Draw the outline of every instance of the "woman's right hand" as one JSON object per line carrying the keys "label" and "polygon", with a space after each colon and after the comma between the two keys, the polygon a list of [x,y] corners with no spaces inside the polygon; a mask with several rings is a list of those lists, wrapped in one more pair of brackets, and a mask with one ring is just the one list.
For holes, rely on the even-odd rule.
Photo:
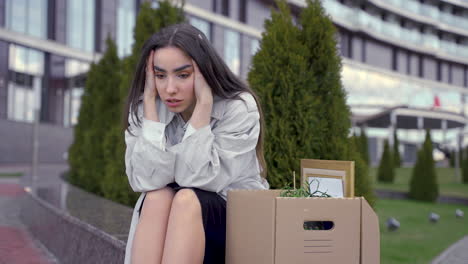
{"label": "woman's right hand", "polygon": [[144,117],[149,120],[156,121],[154,122],[159,122],[159,117],[157,111],[156,102],[156,98],[158,94],[155,82],[155,75],[153,63],[154,52],[152,49],[147,59],[146,68],[146,72],[144,92],[144,100],[143,104],[144,110]]}
{"label": "woman's right hand", "polygon": [[147,59],[146,66],[146,74],[144,92],[144,98],[150,100],[155,100],[155,97],[156,99],[158,93],[157,92],[155,81],[154,70],[153,60],[154,54],[154,50],[151,50],[151,51]]}

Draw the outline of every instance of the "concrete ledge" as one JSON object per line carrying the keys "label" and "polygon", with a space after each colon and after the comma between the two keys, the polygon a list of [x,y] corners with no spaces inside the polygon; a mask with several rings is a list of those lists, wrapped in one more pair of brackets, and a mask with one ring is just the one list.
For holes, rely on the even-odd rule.
{"label": "concrete ledge", "polygon": [[25,198],[21,207],[20,218],[31,233],[38,240],[62,263],[124,263],[125,243],[82,221],[50,205],[33,194],[28,193]]}

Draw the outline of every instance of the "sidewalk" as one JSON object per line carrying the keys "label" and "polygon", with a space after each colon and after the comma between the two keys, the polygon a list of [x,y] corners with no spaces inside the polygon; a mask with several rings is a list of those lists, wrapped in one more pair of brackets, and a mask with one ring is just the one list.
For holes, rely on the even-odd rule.
{"label": "sidewalk", "polygon": [[451,246],[447,249],[432,262],[432,264],[464,264],[468,263],[468,236],[466,236]]}
{"label": "sidewalk", "polygon": [[20,220],[19,214],[20,212],[21,201],[24,197],[25,193],[23,188],[19,183],[19,178],[0,178],[0,260],[0,264],[50,264],[57,263],[52,256],[48,254],[47,250],[42,247],[38,242],[34,240]]}

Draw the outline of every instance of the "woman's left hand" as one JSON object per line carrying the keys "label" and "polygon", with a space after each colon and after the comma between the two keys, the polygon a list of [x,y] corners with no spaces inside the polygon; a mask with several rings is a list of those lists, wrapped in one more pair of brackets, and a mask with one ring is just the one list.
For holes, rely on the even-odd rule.
{"label": "woman's left hand", "polygon": [[213,102],[213,97],[211,88],[207,83],[194,60],[192,60],[192,64],[194,71],[194,90],[197,102],[197,104],[212,104]]}

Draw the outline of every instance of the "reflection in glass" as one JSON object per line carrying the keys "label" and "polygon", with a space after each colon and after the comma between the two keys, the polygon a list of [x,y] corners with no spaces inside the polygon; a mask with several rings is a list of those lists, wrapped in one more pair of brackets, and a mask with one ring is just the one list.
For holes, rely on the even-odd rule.
{"label": "reflection in glass", "polygon": [[260,45],[260,41],[257,39],[252,39],[251,44],[251,55],[253,56],[259,49]]}
{"label": "reflection in glass", "polygon": [[226,29],[224,33],[225,37],[224,44],[225,42],[224,49],[224,55],[226,63],[230,68],[232,72],[238,75],[240,72],[240,33],[227,29]]}
{"label": "reflection in glass", "polygon": [[209,22],[199,18],[195,17],[190,17],[190,24],[192,25],[204,33],[208,40],[211,40],[210,28],[210,24]]}
{"label": "reflection in glass", "polygon": [[87,63],[71,59],[67,59],[65,62],[65,76],[67,79],[67,89],[65,89],[63,100],[64,104],[63,119],[63,125],[67,127],[75,125],[78,121],[79,111],[81,104],[81,98],[84,92],[85,81],[86,79],[86,74],[89,69],[89,64]]}
{"label": "reflection in glass", "polygon": [[6,0],[5,5],[5,22],[6,28],[13,31],[22,33],[41,38],[46,38],[47,32],[47,0]]}
{"label": "reflection in glass", "polygon": [[[342,21],[351,26],[371,31],[393,41],[398,41],[403,45],[409,44],[414,46],[432,49],[440,49],[448,54],[468,57],[468,45],[458,44],[454,42],[450,42],[441,40],[433,33],[422,33],[415,29],[410,29],[402,27],[397,23],[389,21],[383,21],[380,17],[374,16],[358,8],[352,8],[342,4],[336,0],[323,0],[323,4],[325,8],[334,18]],[[453,25],[460,26],[466,26],[468,29],[468,19],[457,18],[452,15],[449,15],[451,21],[453,21]],[[405,6],[407,1],[403,1]]]}
{"label": "reflection in glass", "polygon": [[94,0],[67,0],[67,43],[70,47],[90,52],[94,52],[94,26],[95,22],[94,15],[94,7],[95,3]]}
{"label": "reflection in glass", "polygon": [[387,74],[380,72],[363,69],[344,64],[342,72],[342,79],[344,86],[348,93],[348,104],[353,105],[362,105],[382,107],[391,107],[405,105],[412,107],[430,109],[434,108],[434,103],[436,96],[440,101],[440,106],[438,109],[461,114],[463,109],[462,106],[462,94],[456,90],[452,90],[438,86],[439,84],[435,82],[421,82],[406,76],[399,76]]}
{"label": "reflection in glass", "polygon": [[117,31],[116,35],[118,52],[119,57],[125,57],[131,53],[131,49],[133,42],[133,29],[135,25],[135,2],[131,0],[119,0],[118,4],[117,13]]}
{"label": "reflection in glass", "polygon": [[34,116],[34,108],[36,103],[40,109],[41,87],[42,77],[44,70],[44,55],[42,52],[32,49],[12,44],[9,45],[9,59],[8,64],[9,70],[8,93],[8,103],[7,118],[13,120],[29,122],[33,122]]}

